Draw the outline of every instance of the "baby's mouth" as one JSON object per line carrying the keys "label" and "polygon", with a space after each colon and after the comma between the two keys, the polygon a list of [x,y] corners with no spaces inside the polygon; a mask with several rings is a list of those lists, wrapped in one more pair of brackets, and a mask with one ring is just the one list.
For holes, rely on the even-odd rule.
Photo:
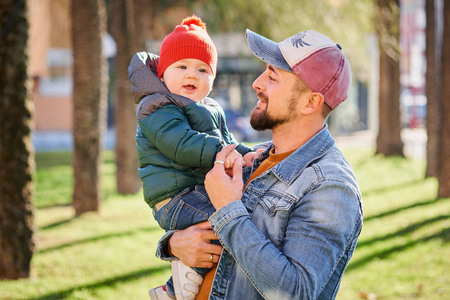
{"label": "baby's mouth", "polygon": [[188,90],[194,90],[197,88],[193,85],[184,85],[183,87]]}

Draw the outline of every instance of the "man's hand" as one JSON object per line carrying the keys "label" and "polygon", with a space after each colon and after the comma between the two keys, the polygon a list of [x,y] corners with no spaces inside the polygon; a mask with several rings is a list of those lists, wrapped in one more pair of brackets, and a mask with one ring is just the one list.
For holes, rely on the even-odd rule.
{"label": "man's hand", "polygon": [[177,257],[186,265],[191,267],[208,268],[212,268],[218,263],[222,250],[222,246],[210,243],[210,240],[218,240],[218,238],[214,232],[209,221],[207,221],[189,227],[183,230],[176,231],[169,240],[169,249],[173,256]]}
{"label": "man's hand", "polygon": [[[211,171],[206,175],[205,182],[205,187],[211,202],[216,209],[217,210],[226,205],[234,201],[241,199],[243,186],[242,173],[242,169],[243,161],[241,157],[236,159],[229,175],[225,170],[225,166],[222,164],[215,164]],[[223,148],[216,156],[216,160],[226,161],[227,156],[235,149],[235,145],[230,145]]]}

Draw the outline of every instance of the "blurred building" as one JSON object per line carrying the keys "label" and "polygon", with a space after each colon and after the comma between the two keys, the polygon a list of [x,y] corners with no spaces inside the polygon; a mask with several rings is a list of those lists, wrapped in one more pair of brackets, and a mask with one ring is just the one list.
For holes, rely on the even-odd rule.
{"label": "blurred building", "polygon": [[401,53],[401,84],[402,88],[401,95],[402,123],[403,127],[416,128],[425,126],[426,110],[425,81],[426,61],[425,52],[426,48],[425,29],[426,25],[425,4],[424,0],[401,0],[401,15],[400,19],[401,23],[400,47]]}
{"label": "blurred building", "polygon": [[[73,59],[71,45],[70,0],[29,0],[30,22],[30,55],[29,73],[34,82],[33,95],[35,106],[35,119],[34,143],[37,151],[48,150],[72,149],[72,67]],[[212,36],[219,53],[219,62],[217,76],[211,96],[221,103],[227,113],[229,124],[239,140],[253,141],[270,137],[270,132],[256,134],[249,125],[249,113],[258,101],[251,84],[265,68],[264,64],[252,55],[247,45],[244,33],[231,33]],[[371,79],[363,84],[354,76],[349,99],[339,106],[328,122],[331,130],[335,135],[361,130],[376,131],[378,122],[378,100],[377,96],[378,80],[378,56],[376,39],[368,41],[368,49],[371,59],[367,66],[371,71]],[[423,83],[419,77],[423,75],[423,58],[424,44],[417,45],[411,41],[423,41],[423,28],[420,17],[423,12],[423,0],[402,0],[405,9],[402,13],[402,37],[402,46],[408,58],[402,62],[402,78],[409,79],[401,82],[406,90],[418,93],[423,92]],[[171,29],[184,17],[190,14],[185,7],[169,11],[167,16],[158,16],[159,24],[164,23]],[[108,131],[105,135],[106,147],[112,147],[114,143],[114,125],[112,116],[114,112],[114,99],[109,99],[108,116]],[[148,36],[155,36],[158,40],[148,40],[146,44],[149,52],[158,53],[163,35],[160,27],[151,27]],[[114,68],[115,44],[110,35],[104,37],[104,50],[109,59],[112,72]]]}
{"label": "blurred building", "polygon": [[33,98],[35,105],[35,113],[34,118],[36,131],[71,131],[72,121],[72,106],[71,102],[72,88],[72,57],[70,32],[71,28],[70,17],[70,0],[64,0],[56,1],[50,0],[33,0],[28,1],[29,9],[30,28],[29,51],[29,73],[33,80]]}

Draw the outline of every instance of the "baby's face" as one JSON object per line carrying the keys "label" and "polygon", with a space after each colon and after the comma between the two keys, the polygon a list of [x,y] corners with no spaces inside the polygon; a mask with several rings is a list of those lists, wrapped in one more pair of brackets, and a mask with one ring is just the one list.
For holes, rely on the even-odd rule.
{"label": "baby's face", "polygon": [[214,77],[210,68],[206,63],[197,59],[184,59],[177,61],[169,66],[165,71],[161,79],[163,81],[170,92],[176,94],[184,96],[196,102],[198,102],[205,98],[210,92],[212,88]]}

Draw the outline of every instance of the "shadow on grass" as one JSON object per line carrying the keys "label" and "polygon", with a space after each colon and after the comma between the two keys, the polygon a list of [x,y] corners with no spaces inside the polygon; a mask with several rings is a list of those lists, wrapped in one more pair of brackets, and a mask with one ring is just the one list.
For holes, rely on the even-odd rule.
{"label": "shadow on grass", "polygon": [[353,270],[360,268],[376,259],[383,259],[395,253],[406,250],[420,244],[428,242],[432,240],[441,239],[445,243],[450,242],[450,228],[444,228],[441,232],[419,239],[400,245],[387,249],[372,253],[372,254],[362,258],[351,261],[347,269],[347,272]]}
{"label": "shadow on grass", "polygon": [[370,221],[370,220],[384,217],[396,214],[402,211],[414,208],[430,205],[432,205],[444,200],[444,201],[448,201],[450,199],[448,198],[437,198],[439,199],[434,198],[436,199],[431,199],[424,201],[415,203],[405,206],[401,207],[388,211],[380,213],[379,214],[366,217],[364,217],[364,222]]}
{"label": "shadow on grass", "polygon": [[358,241],[357,247],[360,248],[362,247],[371,245],[378,242],[384,241],[400,236],[406,235],[415,231],[423,227],[433,223],[448,219],[450,219],[450,215],[444,215],[438,216],[425,220],[421,221],[406,227],[396,232],[391,233],[387,235],[378,237],[372,239],[359,242]]}
{"label": "shadow on grass", "polygon": [[418,179],[392,185],[385,186],[378,188],[366,191],[362,191],[362,194],[363,198],[369,196],[376,195],[397,190],[403,189],[420,184],[425,182],[427,180],[422,178],[423,179]]}
{"label": "shadow on grass", "polygon": [[59,207],[69,207],[73,205],[70,203],[53,203],[51,204],[38,205],[37,204],[36,209],[41,210],[54,208]]}
{"label": "shadow on grass", "polygon": [[89,243],[107,239],[112,238],[124,237],[128,237],[139,232],[150,232],[155,230],[159,230],[159,227],[154,226],[156,227],[145,227],[130,231],[115,233],[108,234],[84,239],[68,243],[62,244],[52,247],[41,249],[38,250],[37,253],[40,254],[46,253],[59,250],[70,247],[76,245],[86,244]]}
{"label": "shadow on grass", "polygon": [[114,165],[116,164],[115,157],[112,155],[103,155],[103,164],[107,164],[107,165],[109,164]]}
{"label": "shadow on grass", "polygon": [[39,230],[43,231],[46,230],[55,228],[63,225],[69,223],[75,219],[75,216],[74,218],[70,218],[65,220],[63,220],[40,227]]}
{"label": "shadow on grass", "polygon": [[143,277],[152,275],[155,273],[164,271],[170,268],[170,264],[165,265],[167,266],[163,266],[147,269],[141,270],[124,274],[120,276],[114,277],[101,281],[94,283],[82,285],[64,290],[52,293],[38,297],[29,298],[26,300],[51,300],[66,299],[69,295],[78,290],[93,290],[104,287],[109,287],[118,284],[122,284],[131,281],[137,280]]}

